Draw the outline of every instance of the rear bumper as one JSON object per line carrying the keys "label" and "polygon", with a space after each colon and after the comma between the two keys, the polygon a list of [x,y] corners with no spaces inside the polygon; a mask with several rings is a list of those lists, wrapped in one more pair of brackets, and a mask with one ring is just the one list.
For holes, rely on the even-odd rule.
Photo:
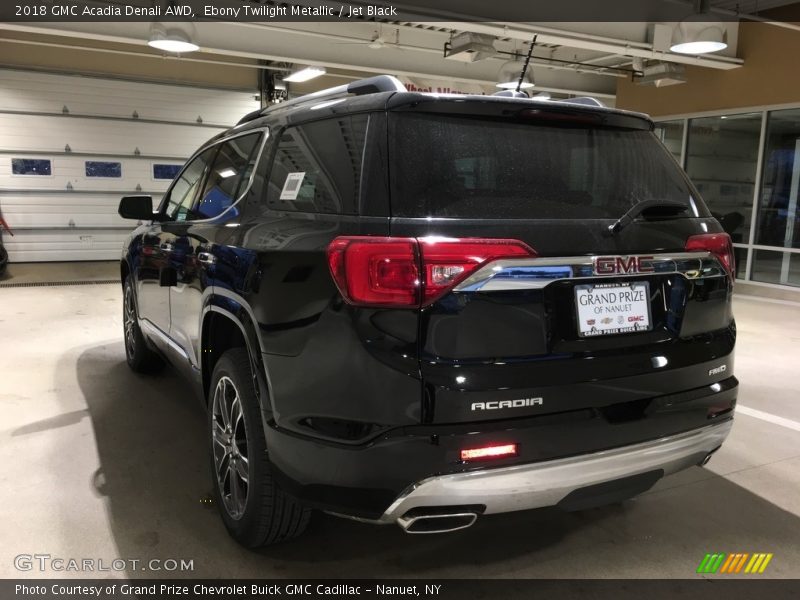
{"label": "rear bumper", "polygon": [[[265,428],[273,473],[286,491],[311,507],[379,523],[409,506],[424,506],[425,498],[448,497],[451,486],[468,497],[472,482],[498,481],[498,490],[483,490],[494,502],[507,495],[510,508],[490,509],[485,497],[474,499],[474,503],[487,506],[479,511],[500,512],[560,503],[572,490],[643,473],[651,473],[644,481],[617,482],[632,489],[628,496],[641,492],[663,475],[701,462],[706,455],[720,445],[730,427],[737,394],[737,379],[730,377],[724,381],[677,393],[599,408],[575,410],[532,417],[474,423],[417,425],[392,429],[364,444],[347,445],[301,435],[275,426],[274,421]],[[518,444],[518,456],[498,459],[490,464],[460,460],[461,449],[508,443]],[[396,507],[397,502],[408,497],[413,504]],[[515,474],[509,481],[501,475],[506,473]],[[596,492],[584,489],[579,496]],[[558,484],[562,477],[569,480],[564,485]],[[665,464],[653,466],[656,458]],[[465,498],[458,504],[473,504]],[[611,496],[621,491],[612,489]]]}
{"label": "rear bumper", "polygon": [[484,506],[483,514],[500,513],[557,505],[577,491],[607,483],[629,479],[637,475],[656,474],[652,481],[700,463],[723,443],[732,428],[732,419],[722,423],[696,430],[626,447],[545,462],[431,477],[409,487],[386,511],[378,521],[382,523],[394,523],[412,510],[443,507]]}

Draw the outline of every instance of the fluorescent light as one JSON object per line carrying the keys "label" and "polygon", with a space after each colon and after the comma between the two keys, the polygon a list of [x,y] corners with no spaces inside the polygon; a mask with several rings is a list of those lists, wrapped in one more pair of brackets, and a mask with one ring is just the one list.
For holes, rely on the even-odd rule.
{"label": "fluorescent light", "polygon": [[[516,89],[518,84],[518,80],[513,81],[503,82],[497,82],[496,87],[504,89]],[[527,81],[524,78],[522,83],[519,87],[521,90],[526,89],[532,89],[536,85],[528,80]]]}
{"label": "fluorescent light", "polygon": [[199,46],[192,41],[189,35],[177,28],[167,29],[159,24],[155,24],[151,27],[150,38],[147,42],[149,46],[166,52],[175,53],[185,53],[199,50]]}
{"label": "fluorescent light", "polygon": [[179,40],[162,39],[164,40],[152,40],[148,42],[148,45],[154,48],[164,51],[174,53],[186,53],[199,50],[199,46],[191,42]]}
{"label": "fluorescent light", "polygon": [[226,168],[218,172],[218,175],[222,178],[228,178],[232,176],[236,175],[236,171],[234,169],[230,168]]}
{"label": "fluorescent light", "polygon": [[670,48],[673,52],[685,54],[702,54],[714,52],[722,50],[726,48],[727,44],[723,42],[707,41],[696,41],[677,44],[674,45]]}
{"label": "fluorescent light", "polygon": [[680,22],[673,32],[672,44],[670,50],[677,53],[696,55],[720,51],[728,47],[725,40],[726,32],[723,24],[718,22],[711,22],[704,20],[708,16],[700,15],[695,15]]}
{"label": "fluorescent light", "polygon": [[322,67],[313,67],[306,67],[298,71],[293,72],[289,75],[282,78],[284,82],[293,82],[291,83],[305,82],[322,75],[326,74],[326,69]]}

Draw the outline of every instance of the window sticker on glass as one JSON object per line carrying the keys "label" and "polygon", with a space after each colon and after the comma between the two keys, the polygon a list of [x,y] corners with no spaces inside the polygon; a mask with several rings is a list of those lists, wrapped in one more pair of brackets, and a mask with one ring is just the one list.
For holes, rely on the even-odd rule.
{"label": "window sticker on glass", "polygon": [[280,197],[280,200],[296,200],[298,196],[304,178],[306,173],[304,172],[293,172],[288,174],[282,189]]}

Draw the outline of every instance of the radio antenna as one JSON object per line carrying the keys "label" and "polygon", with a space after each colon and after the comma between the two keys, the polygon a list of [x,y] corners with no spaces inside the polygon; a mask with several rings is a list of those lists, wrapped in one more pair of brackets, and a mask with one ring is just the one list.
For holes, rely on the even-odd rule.
{"label": "radio antenna", "polygon": [[533,36],[522,70],[520,74],[517,86],[515,91],[518,93],[521,91],[521,86],[523,82],[525,74],[528,68],[532,55],[533,50],[538,36],[538,34]]}

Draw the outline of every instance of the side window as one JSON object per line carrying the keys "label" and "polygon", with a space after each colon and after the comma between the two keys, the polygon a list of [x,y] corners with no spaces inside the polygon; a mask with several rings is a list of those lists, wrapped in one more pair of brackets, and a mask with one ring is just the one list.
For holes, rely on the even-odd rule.
{"label": "side window", "polygon": [[339,214],[357,214],[361,179],[361,171],[368,118],[366,114],[327,119],[286,129],[279,140],[267,187],[267,204],[271,209]]}
{"label": "side window", "polygon": [[254,168],[257,157],[261,133],[241,136],[221,144],[200,195],[194,205],[193,213],[197,219],[206,219],[216,217],[233,205],[246,188]]}
{"label": "side window", "polygon": [[200,154],[187,165],[175,181],[168,195],[165,210],[170,220],[177,221],[195,220],[201,218],[192,213],[193,203],[209,163],[212,159],[217,150],[217,146],[213,146]]}

